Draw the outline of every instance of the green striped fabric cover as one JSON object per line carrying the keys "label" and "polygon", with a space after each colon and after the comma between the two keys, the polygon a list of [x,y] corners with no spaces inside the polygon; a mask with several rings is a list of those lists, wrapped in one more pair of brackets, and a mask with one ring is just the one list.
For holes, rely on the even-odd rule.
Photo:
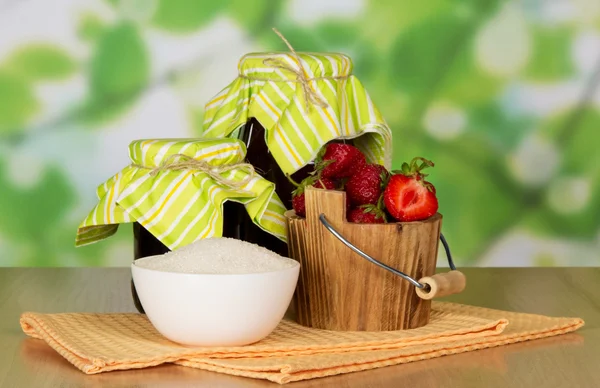
{"label": "green striped fabric cover", "polygon": [[[355,143],[365,154],[368,160],[391,167],[391,131],[361,83],[352,73],[353,65],[350,58],[341,54],[313,53],[298,53],[303,66],[299,67],[296,57],[290,53],[255,53],[245,55],[240,61],[238,67],[239,77],[214,97],[205,107],[203,136],[212,138],[234,136],[237,130],[252,117],[256,118],[266,130],[266,141],[270,151],[283,171],[291,174],[313,160],[323,145],[333,139],[356,139]],[[325,77],[345,77],[341,79],[323,79],[310,81],[309,85],[328,105],[325,109],[313,104],[307,112],[303,88],[295,81],[297,76],[292,70],[304,72],[306,79]],[[280,61],[292,69],[283,69],[262,62],[268,58]]]}
{"label": "green striped fabric cover", "polygon": [[[284,213],[286,209],[274,190],[274,184],[256,174],[244,187],[234,189],[218,184],[206,173],[196,170],[185,170],[181,171],[163,170],[153,176],[150,169],[137,167],[133,164],[156,168],[168,155],[182,154],[206,161],[210,165],[216,166],[243,162],[246,154],[245,144],[237,139],[222,138],[218,139],[162,139],[133,141],[129,147],[129,155],[132,163],[97,188],[99,202],[81,224],[77,232],[76,245],[80,246],[99,241],[110,236],[116,232],[119,224],[137,221],[169,248],[173,250],[202,238],[220,237],[222,233],[223,218],[222,203],[227,200],[243,203],[250,217],[259,227],[285,241],[286,233]],[[248,175],[243,169],[235,169],[222,175],[226,178],[241,181]]]}

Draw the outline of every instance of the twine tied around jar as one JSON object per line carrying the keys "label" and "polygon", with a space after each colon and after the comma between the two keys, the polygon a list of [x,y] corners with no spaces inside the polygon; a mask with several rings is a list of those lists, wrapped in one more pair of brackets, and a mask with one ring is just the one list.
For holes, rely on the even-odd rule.
{"label": "twine tied around jar", "polygon": [[298,65],[298,69],[278,58],[267,58],[263,60],[263,64],[270,67],[282,69],[297,75],[295,79],[281,80],[275,80],[270,78],[250,76],[243,74],[239,74],[239,77],[244,79],[269,82],[289,82],[298,83],[302,87],[305,98],[305,107],[307,112],[310,108],[311,104],[316,105],[322,108],[327,108],[329,105],[325,99],[310,85],[310,81],[327,80],[339,80],[348,79],[349,75],[313,77],[309,78],[300,57],[286,38],[275,28],[272,29],[287,46],[295,58]]}
{"label": "twine tied around jar", "polygon": [[[168,171],[197,170],[205,173],[218,183],[233,188],[240,188],[248,184],[255,174],[255,170],[252,164],[246,163],[239,163],[227,164],[219,166],[212,166],[203,160],[197,159],[184,154],[173,154],[166,158],[157,166],[149,166],[133,163],[133,167],[151,170],[149,174],[153,176],[162,171]],[[239,169],[248,175],[241,180],[237,181],[223,177],[222,174],[236,169]]]}

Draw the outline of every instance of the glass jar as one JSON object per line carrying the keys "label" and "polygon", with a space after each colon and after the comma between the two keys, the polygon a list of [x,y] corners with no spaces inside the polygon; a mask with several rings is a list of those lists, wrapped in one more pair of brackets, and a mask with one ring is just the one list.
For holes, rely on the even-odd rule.
{"label": "glass jar", "polygon": [[[276,186],[275,190],[287,209],[291,209],[291,193],[295,188],[282,171],[269,151],[265,139],[266,132],[264,128],[256,119],[252,118],[239,131],[238,138],[244,142],[247,148],[246,161],[254,166],[257,172]],[[283,256],[288,256],[287,244],[260,228],[251,220],[242,204],[230,201],[226,201],[223,205],[223,236],[254,243],[271,250]],[[169,249],[136,221],[133,225],[134,241],[134,260],[144,257],[165,254]],[[293,179],[298,182],[305,178],[311,170],[313,166],[309,164],[292,175]],[[131,286],[134,303],[139,312],[144,313],[132,280]]]}

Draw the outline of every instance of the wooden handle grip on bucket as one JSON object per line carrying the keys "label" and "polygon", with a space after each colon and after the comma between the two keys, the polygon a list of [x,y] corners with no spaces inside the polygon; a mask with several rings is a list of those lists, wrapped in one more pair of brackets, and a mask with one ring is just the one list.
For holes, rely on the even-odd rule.
{"label": "wooden handle grip on bucket", "polygon": [[457,270],[452,270],[446,273],[437,274],[430,277],[424,277],[419,280],[419,283],[425,284],[427,289],[415,288],[416,292],[419,297],[425,300],[429,300],[437,297],[441,297],[459,293],[463,291],[466,285],[466,278],[464,274]]}

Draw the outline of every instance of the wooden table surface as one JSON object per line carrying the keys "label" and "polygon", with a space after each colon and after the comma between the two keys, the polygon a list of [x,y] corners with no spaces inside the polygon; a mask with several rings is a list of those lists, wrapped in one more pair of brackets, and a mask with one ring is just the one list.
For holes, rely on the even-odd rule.
{"label": "wooden table surface", "polygon": [[[412,387],[600,387],[600,268],[526,268],[512,269],[466,268],[468,284],[464,293],[443,300],[501,309],[558,316],[577,316],[586,320],[586,325],[577,332],[555,337],[394,366],[289,384],[292,388],[317,387]],[[83,386],[102,387],[274,387],[278,385],[267,381],[231,376],[172,365],[165,365],[141,370],[109,372],[96,375],[84,375],[41,341],[27,338],[22,334],[18,322],[20,314],[25,311],[50,312],[134,312],[129,288],[130,272],[128,268],[0,268],[0,387],[74,387]]]}

